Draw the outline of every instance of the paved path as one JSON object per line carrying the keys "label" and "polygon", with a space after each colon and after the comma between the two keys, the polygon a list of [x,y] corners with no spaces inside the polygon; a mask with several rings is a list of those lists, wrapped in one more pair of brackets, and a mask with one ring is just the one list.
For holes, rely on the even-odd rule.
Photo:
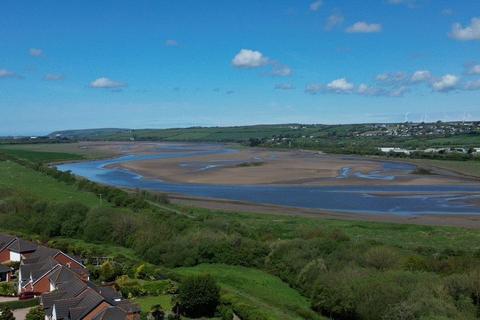
{"label": "paved path", "polygon": [[16,320],[25,320],[28,312],[31,308],[23,308],[25,309],[21,309],[13,310],[12,312]]}
{"label": "paved path", "polygon": [[18,300],[18,297],[6,297],[0,296],[0,302],[7,302],[14,301]]}

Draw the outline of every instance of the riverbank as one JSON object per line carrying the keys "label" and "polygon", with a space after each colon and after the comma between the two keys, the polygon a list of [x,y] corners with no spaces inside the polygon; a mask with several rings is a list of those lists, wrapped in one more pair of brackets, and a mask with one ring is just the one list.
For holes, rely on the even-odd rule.
{"label": "riverbank", "polygon": [[403,224],[410,224],[432,226],[440,226],[459,227],[473,229],[480,229],[480,215],[461,215],[453,214],[449,215],[437,214],[427,214],[411,216],[386,214],[371,214],[349,213],[342,213],[331,211],[301,208],[270,205],[250,203],[245,202],[196,197],[192,197],[173,194],[168,196],[173,204],[179,205],[183,207],[202,208],[210,210],[232,213],[251,213],[273,215],[282,215],[303,217],[319,219],[332,219],[352,221],[364,221]]}

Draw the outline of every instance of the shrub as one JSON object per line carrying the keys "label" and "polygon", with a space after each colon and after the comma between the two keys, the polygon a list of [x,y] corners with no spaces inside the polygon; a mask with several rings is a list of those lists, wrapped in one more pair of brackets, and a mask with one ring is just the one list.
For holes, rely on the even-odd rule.
{"label": "shrub", "polygon": [[44,320],[45,318],[45,313],[42,307],[39,307],[41,306],[30,309],[30,310],[27,314],[25,319],[28,320]]}
{"label": "shrub", "polygon": [[364,257],[364,261],[367,266],[372,267],[378,270],[385,270],[394,268],[398,264],[399,260],[398,254],[392,249],[387,247],[379,246],[381,247],[374,247],[370,249],[365,253]]}
{"label": "shrub", "polygon": [[213,316],[219,303],[220,295],[220,290],[215,281],[210,275],[202,275],[200,276],[192,276],[185,279],[180,285],[178,299],[181,311],[185,316],[197,318],[204,316]]}
{"label": "shrub", "polygon": [[0,284],[0,296],[15,296],[16,294],[14,283],[10,282],[3,282],[1,283]]}

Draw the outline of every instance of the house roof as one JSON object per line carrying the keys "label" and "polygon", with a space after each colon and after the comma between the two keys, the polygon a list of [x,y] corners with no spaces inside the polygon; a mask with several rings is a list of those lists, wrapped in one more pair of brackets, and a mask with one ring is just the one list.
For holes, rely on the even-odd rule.
{"label": "house roof", "polygon": [[91,288],[93,289],[105,299],[109,304],[114,305],[118,303],[122,298],[121,294],[113,288],[111,287],[105,286],[101,286],[99,287],[95,286]]}
{"label": "house roof", "polygon": [[17,238],[9,235],[1,234],[0,235],[0,250],[2,250],[6,247],[13,241]]}
{"label": "house roof", "polygon": [[55,257],[60,251],[56,249],[49,248],[41,245],[39,245],[33,253],[28,256],[28,258],[24,259],[24,263],[32,263],[39,262],[39,261],[47,259],[49,257]]}
{"label": "house roof", "polygon": [[24,240],[19,238],[15,238],[15,239],[8,247],[9,250],[18,253],[26,253],[35,251],[37,247],[37,245],[29,241]]}
{"label": "house roof", "polygon": [[12,271],[12,269],[8,267],[1,264],[0,265],[0,273],[8,273]]}
{"label": "house roof", "polygon": [[94,309],[101,303],[105,300],[101,296],[90,288],[88,288],[76,297],[72,298],[63,298],[53,301],[53,305],[51,309],[46,310],[47,315],[51,316],[53,312],[53,308],[55,308],[55,312],[58,319],[80,320]]}
{"label": "house roof", "polygon": [[21,281],[21,286],[24,287],[32,280],[34,283],[46,275],[56,267],[60,266],[60,264],[52,258],[48,258],[37,263],[25,264],[20,264],[20,271],[21,279],[18,280]]}
{"label": "house roof", "polygon": [[93,320],[119,320],[126,319],[127,317],[127,313],[119,308],[117,307],[109,307],[103,311],[93,318]]}

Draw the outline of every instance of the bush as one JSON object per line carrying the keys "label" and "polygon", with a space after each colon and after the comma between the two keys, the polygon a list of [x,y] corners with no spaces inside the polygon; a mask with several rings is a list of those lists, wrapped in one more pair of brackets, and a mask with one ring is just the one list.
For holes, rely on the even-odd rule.
{"label": "bush", "polygon": [[399,260],[399,256],[393,249],[386,247],[380,246],[382,247],[374,247],[370,249],[365,253],[364,257],[364,261],[367,266],[372,267],[378,270],[384,270],[391,269],[398,265]]}
{"label": "bush", "polygon": [[220,295],[220,290],[215,281],[210,275],[202,275],[200,276],[194,276],[188,277],[180,284],[178,299],[181,311],[185,316],[196,318],[204,316],[213,316],[219,303]]}
{"label": "bush", "polygon": [[0,284],[0,296],[15,296],[16,294],[14,283],[10,282],[3,282],[1,283]]}
{"label": "bush", "polygon": [[25,319],[28,320],[44,320],[45,318],[45,313],[42,307],[37,307],[30,309],[30,310],[27,314]]}

